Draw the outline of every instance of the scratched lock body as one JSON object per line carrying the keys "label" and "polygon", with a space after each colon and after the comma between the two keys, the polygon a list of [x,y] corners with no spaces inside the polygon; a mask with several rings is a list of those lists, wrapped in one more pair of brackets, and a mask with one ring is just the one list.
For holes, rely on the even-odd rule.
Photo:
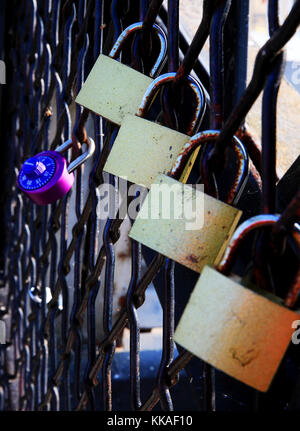
{"label": "scratched lock body", "polygon": [[[145,115],[152,101],[158,92],[159,88],[166,84],[174,81],[177,73],[167,73],[155,79],[147,89],[142,99],[135,116],[131,115],[125,116],[111,151],[104,167],[104,171],[125,179],[133,183],[149,188],[154,180],[158,173],[165,173],[169,172],[182,148],[189,140],[191,136],[176,131],[140,117]],[[206,105],[205,96],[201,84],[189,75],[187,82],[194,93],[197,101],[193,118],[188,127],[189,133],[193,134],[198,128],[201,123],[204,113]],[[197,151],[191,157],[190,161],[192,165],[197,156]]]}
{"label": "scratched lock body", "polygon": [[121,63],[116,60],[128,36],[134,32],[142,29],[143,23],[135,23],[125,29],[118,38],[108,56],[101,54],[98,58],[75,100],[77,103],[102,116],[115,124],[120,125],[124,117],[129,114],[133,115],[135,114],[146,91],[149,86],[153,81],[152,76],[155,75],[163,63],[167,49],[167,42],[165,34],[160,27],[154,24],[153,29],[159,38],[161,49],[158,57],[153,67],[149,77]]}
{"label": "scratched lock body", "polygon": [[[191,168],[189,162],[187,166],[181,166],[180,181],[160,173],[153,182],[129,234],[131,238],[143,244],[165,256],[195,271],[200,273],[205,265],[218,263],[240,219],[242,212],[232,206],[222,202],[185,183]],[[192,153],[202,140],[214,139],[219,132],[214,131],[198,132],[186,145]],[[170,196],[166,195],[159,203],[162,210],[156,212],[155,207],[158,203],[159,190],[170,192]],[[196,210],[197,220],[191,224],[193,213],[192,202],[196,203]],[[171,206],[164,211],[164,204],[169,206],[169,197],[171,202]],[[175,169],[179,163],[180,153],[174,165]],[[178,212],[178,208],[182,208],[182,218]],[[247,176],[244,176],[242,183],[244,184]],[[235,138],[241,147],[243,145]],[[190,155],[186,158],[190,161]],[[152,209],[155,215],[153,218]]]}
{"label": "scratched lock body", "polygon": [[74,175],[73,171],[84,162],[93,154],[95,147],[94,141],[89,137],[88,149],[70,164],[68,164],[66,158],[61,154],[72,146],[72,140],[70,139],[57,148],[56,151],[45,151],[30,158],[25,161],[19,173],[17,181],[18,187],[35,203],[39,205],[44,205],[51,204],[65,196],[71,188],[74,182]]}
{"label": "scratched lock body", "polygon": [[149,188],[159,173],[167,173],[171,169],[175,159],[180,152],[184,144],[190,140],[189,136],[152,122],[135,116],[126,116],[121,126],[111,151],[104,167],[104,171],[117,176],[138,185]]}
{"label": "scratched lock body", "polygon": [[[175,332],[175,341],[196,356],[234,378],[262,392],[267,391],[289,344],[293,333],[292,322],[299,319],[299,314],[283,306],[283,300],[260,289],[251,290],[226,276],[210,266],[205,266],[192,293]],[[244,224],[249,224],[248,220],[239,227],[237,231],[241,232]],[[232,244],[238,235],[234,234],[231,241]]]}

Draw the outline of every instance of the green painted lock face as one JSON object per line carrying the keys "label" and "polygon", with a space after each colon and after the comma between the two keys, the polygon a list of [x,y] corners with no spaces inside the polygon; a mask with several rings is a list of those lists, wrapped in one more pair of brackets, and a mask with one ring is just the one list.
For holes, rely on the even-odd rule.
{"label": "green painted lock face", "polygon": [[76,98],[77,103],[102,116],[115,124],[120,125],[125,116],[129,114],[134,115],[138,109],[141,101],[148,87],[153,81],[153,79],[140,73],[121,63],[107,56],[101,54],[97,60],[84,84]]}
{"label": "green painted lock face", "polygon": [[280,299],[270,294],[266,295],[262,292],[255,292],[242,286],[209,266],[205,266],[186,307],[175,332],[175,341],[193,354],[229,375],[250,386],[263,392],[267,391],[289,344],[294,330],[292,325],[294,321],[299,320],[299,315],[283,306]]}
{"label": "green painted lock face", "polygon": [[133,239],[193,270],[200,273],[205,265],[218,263],[241,216],[241,211],[205,194],[198,188],[186,185],[160,173],[154,181],[130,232],[129,236]]}
{"label": "green painted lock face", "polygon": [[[185,143],[189,141],[191,137],[147,120],[134,116],[126,116],[123,122],[106,163],[104,167],[104,171],[125,179],[133,183],[149,188],[159,173],[166,173],[170,171],[177,157]],[[198,155],[194,154],[193,160]]]}

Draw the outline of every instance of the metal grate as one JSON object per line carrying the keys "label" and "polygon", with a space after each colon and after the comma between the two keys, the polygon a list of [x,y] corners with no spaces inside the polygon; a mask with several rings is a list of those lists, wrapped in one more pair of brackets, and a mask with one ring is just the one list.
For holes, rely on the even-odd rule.
{"label": "metal grate", "polygon": [[[176,350],[173,340],[174,327],[195,284],[195,275],[161,256],[155,255],[132,240],[127,271],[131,278],[123,294],[116,292],[116,281],[120,260],[116,254],[116,245],[124,227],[122,218],[102,220],[99,214],[103,200],[101,185],[109,182],[118,190],[119,183],[115,177],[103,174],[103,168],[118,129],[98,116],[75,104],[74,99],[100,53],[108,53],[113,43],[126,26],[146,18],[150,27],[155,20],[167,31],[169,41],[168,62],[163,71],[176,72],[179,62],[190,46],[178,27],[179,16],[178,1],[168,1],[168,8],[160,8],[162,1],[152,1],[150,12],[148,0],[37,0],[21,1],[11,0],[4,11],[6,19],[4,52],[7,69],[7,83],[2,92],[2,132],[5,155],[2,159],[4,192],[2,199],[3,248],[1,298],[1,318],[6,323],[7,343],[0,346],[0,410],[110,410],[124,407],[139,410],[186,408],[176,385],[192,397],[193,408],[201,410],[220,409],[242,410],[256,408],[259,404],[256,392],[237,383],[213,370],[188,352]],[[220,128],[229,117],[223,138],[240,124],[263,86],[258,77],[267,77],[272,70],[269,66],[278,47],[272,45],[271,55],[255,74],[253,84],[235,118],[229,116],[246,88],[248,32],[248,1],[210,2],[218,6],[211,29],[211,68],[215,73],[210,76],[197,58],[205,34],[199,35],[198,49],[181,68],[187,74],[192,68],[211,98],[211,110],[207,110],[200,129]],[[37,152],[55,148],[68,139],[73,138],[72,158],[80,151],[78,143],[85,143],[88,135],[95,140],[96,150],[93,159],[77,170],[75,184],[71,193],[55,204],[39,207],[30,202],[16,187],[17,174],[24,160]],[[153,281],[162,305],[163,318],[162,345],[158,367],[152,371],[147,391],[143,391],[143,365],[140,349],[141,329],[137,310],[144,303],[146,290]],[[261,193],[259,185],[260,153],[249,135],[241,128],[240,133],[248,144],[247,148],[254,164],[240,205],[245,211],[245,217],[259,212]],[[122,61],[147,74],[155,55],[155,43],[150,54],[141,49],[138,36],[123,54]],[[123,378],[129,382],[126,387],[117,382],[111,369],[119,358],[115,348],[122,343],[122,335],[125,328],[130,330],[129,360]],[[189,110],[174,111],[169,100],[156,109],[155,116],[170,127],[185,131]],[[269,158],[270,181],[264,190],[264,203],[274,212],[274,160]],[[275,390],[268,398],[284,407],[290,394],[279,395]],[[274,117],[274,111],[269,118],[264,116],[265,132]],[[280,72],[282,58],[277,56],[276,74]],[[293,34],[284,34],[283,46]],[[270,11],[276,11],[276,2],[271,2]],[[193,172],[196,179],[200,175],[196,166]],[[120,310],[114,307],[117,294]],[[118,398],[126,398],[126,402],[118,404]],[[161,100],[169,98],[166,90]],[[223,104],[223,113],[217,110]]]}

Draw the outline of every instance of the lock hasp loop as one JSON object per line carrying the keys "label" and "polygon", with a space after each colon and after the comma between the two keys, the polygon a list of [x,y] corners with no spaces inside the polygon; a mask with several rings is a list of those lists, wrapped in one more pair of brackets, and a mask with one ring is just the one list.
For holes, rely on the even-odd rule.
{"label": "lock hasp loop", "polygon": [[[155,79],[151,83],[146,90],[142,98],[139,106],[136,113],[137,117],[145,117],[145,116],[157,94],[160,88],[169,83],[175,83],[176,76],[176,72],[170,72],[159,76]],[[205,112],[206,104],[206,99],[204,91],[201,83],[190,75],[185,78],[187,83],[190,87],[194,93],[197,102],[195,112],[186,134],[192,136],[198,129],[202,121]]]}
{"label": "lock hasp loop", "polygon": [[[95,150],[95,143],[93,139],[89,137],[88,136],[87,142],[84,144],[87,145],[87,149],[68,165],[68,172],[70,173],[74,171],[75,170],[88,159],[92,156]],[[73,143],[72,139],[65,141],[63,144],[56,148],[55,152],[63,153],[72,147]]]}
{"label": "lock hasp loop", "polygon": [[[122,48],[126,42],[127,38],[133,33],[137,31],[142,31],[144,23],[142,22],[137,22],[127,27],[120,35],[114,44],[109,54],[109,57],[116,59],[120,53]],[[155,33],[159,39],[161,48],[158,56],[149,75],[153,78],[162,66],[165,58],[167,47],[167,40],[166,36],[164,32],[157,24],[153,24],[152,28]]]}
{"label": "lock hasp loop", "polygon": [[[193,155],[200,145],[211,141],[215,142],[221,132],[217,130],[205,130],[207,131],[202,131],[193,136],[183,147],[176,160],[169,174],[171,176],[183,182],[187,181],[192,167],[193,159]],[[228,194],[228,199],[227,203],[231,204],[233,201],[236,202],[242,194],[248,178],[249,170],[249,157],[241,141],[235,136],[233,136],[231,143],[238,161],[238,167],[235,179]]]}

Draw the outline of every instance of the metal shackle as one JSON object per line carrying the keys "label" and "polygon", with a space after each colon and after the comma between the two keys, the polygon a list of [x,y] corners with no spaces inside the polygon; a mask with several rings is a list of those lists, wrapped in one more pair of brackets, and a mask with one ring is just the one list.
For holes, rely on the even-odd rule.
{"label": "metal shackle", "polygon": [[[165,58],[167,51],[167,38],[163,30],[156,24],[154,24],[153,27],[154,32],[156,33],[159,39],[160,43],[160,51],[156,61],[153,66],[150,72],[149,76],[154,77],[157,72],[161,67]],[[138,22],[129,26],[125,29],[123,31],[118,38],[115,43],[109,54],[109,57],[116,59],[120,53],[123,46],[127,38],[133,33],[140,30],[143,30],[143,22]]]}
{"label": "metal shackle", "polygon": [[[186,143],[174,163],[169,175],[179,180],[184,171],[191,156],[194,152],[203,142],[207,142],[212,140],[216,140],[220,133],[220,131],[214,130],[206,130],[198,133],[190,138],[189,142]],[[231,197],[230,202],[226,203],[232,203],[242,192],[245,186],[248,177],[249,169],[249,162],[248,155],[241,141],[234,135],[231,142],[237,156],[239,164],[235,180],[229,193]]]}
{"label": "metal shackle", "polygon": [[[145,93],[136,114],[137,116],[144,117],[151,104],[155,97],[159,89],[164,85],[171,82],[176,82],[176,72],[170,72],[159,76],[150,84]],[[205,111],[206,103],[206,99],[204,91],[202,86],[200,82],[191,76],[189,75],[187,78],[189,87],[190,86],[194,93],[197,101],[197,105],[193,119],[189,127],[188,135],[192,135],[198,128],[201,123]]]}
{"label": "metal shackle", "polygon": [[58,147],[53,151],[44,151],[26,160],[23,165],[18,176],[18,187],[35,203],[39,205],[44,205],[51,204],[58,200],[68,193],[74,182],[74,176],[73,171],[86,161],[93,153],[95,149],[95,143],[90,137],[87,142],[88,149],[68,165],[66,158],[61,154],[72,147],[72,139],[68,140]]}
{"label": "metal shackle", "polygon": [[[267,215],[258,215],[251,218],[245,221],[237,228],[235,232],[231,238],[220,262],[217,267],[218,271],[228,276],[232,268],[234,259],[236,255],[238,249],[241,243],[249,233],[256,229],[273,226],[279,221],[280,215],[265,214]],[[293,226],[293,231],[300,235],[300,226],[296,222]]]}
{"label": "metal shackle", "polygon": [[[67,169],[69,173],[71,173],[87,160],[89,158],[92,156],[95,150],[95,145],[94,140],[89,137],[86,144],[87,144],[87,149],[73,161],[68,165]],[[63,153],[72,147],[72,139],[66,141],[58,147],[57,147],[55,151],[61,153]]]}

